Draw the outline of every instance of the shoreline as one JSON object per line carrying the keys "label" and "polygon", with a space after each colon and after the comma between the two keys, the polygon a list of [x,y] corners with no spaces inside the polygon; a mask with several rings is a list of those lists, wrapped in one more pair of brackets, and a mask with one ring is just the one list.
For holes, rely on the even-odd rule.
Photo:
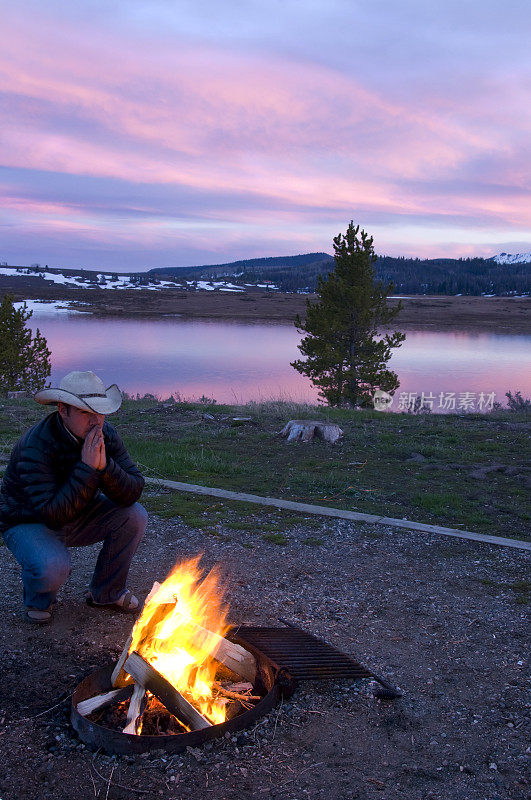
{"label": "shoreline", "polygon": [[[266,321],[278,323],[293,324],[296,315],[304,316],[307,299],[315,300],[317,296],[253,290],[245,293],[214,292],[188,292],[170,289],[160,291],[140,290],[87,290],[55,285],[44,286],[22,279],[15,281],[3,278],[0,282],[0,294],[12,294],[15,301],[34,300],[70,303],[73,309],[99,317],[213,319]],[[531,334],[531,297],[492,297],[476,296],[410,295],[401,298],[403,308],[389,329],[456,330],[481,330],[500,333]],[[389,300],[389,307],[394,308],[400,300],[394,298]]]}
{"label": "shoreline", "polygon": [[[394,324],[380,330],[387,330],[478,331],[513,334],[531,335],[531,298],[483,298],[435,296],[420,297],[402,300],[403,307]],[[250,309],[238,304],[239,298],[231,297],[227,304],[214,297],[202,295],[192,301],[187,301],[171,311],[161,308],[157,311],[143,307],[119,307],[115,302],[96,306],[84,306],[77,309],[99,317],[157,319],[162,318],[240,321],[269,322],[280,324],[293,325],[296,314],[304,317],[306,299],[316,300],[316,295],[282,295],[271,300],[256,301],[255,307]],[[391,308],[396,307],[398,300],[388,302]]]}

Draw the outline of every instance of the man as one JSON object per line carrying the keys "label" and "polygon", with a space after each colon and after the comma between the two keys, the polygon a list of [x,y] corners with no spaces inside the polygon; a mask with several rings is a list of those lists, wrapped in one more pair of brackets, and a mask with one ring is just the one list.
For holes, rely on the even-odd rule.
{"label": "man", "polygon": [[147,512],[137,502],[145,482],[115,429],[105,421],[105,416],[118,410],[123,399],[116,383],[105,389],[103,382],[92,372],[71,372],[61,380],[59,387],[40,390],[34,399],[41,404],[56,404],[58,409],[32,428],[15,445],[0,488],[0,528],[6,544],[21,566],[26,620],[39,624],[50,622],[57,592],[67,579],[71,570],[68,547],[103,542],[86,599],[91,606],[133,612],[139,607],[138,599],[125,587],[131,562],[147,525]]}

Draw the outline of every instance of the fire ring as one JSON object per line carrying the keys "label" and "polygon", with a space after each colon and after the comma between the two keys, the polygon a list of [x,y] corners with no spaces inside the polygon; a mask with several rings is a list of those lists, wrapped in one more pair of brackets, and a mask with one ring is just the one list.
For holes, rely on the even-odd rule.
{"label": "fire ring", "polygon": [[[71,723],[82,740],[91,747],[101,748],[110,754],[144,753],[154,750],[176,753],[246,728],[271,710],[282,697],[292,694],[298,680],[356,677],[371,677],[379,682],[389,697],[398,697],[401,693],[348,656],[289,623],[282,629],[241,626],[235,629],[225,623],[227,609],[223,604],[216,568],[203,577],[196,557],[175,567],[163,584],[155,583],[116,663],[92,672],[78,686],[72,696]],[[125,726],[121,717],[127,696],[129,700]],[[164,720],[161,727],[159,705],[164,709]],[[103,713],[93,716],[99,708]]]}
{"label": "fire ring", "polygon": [[71,721],[74,728],[83,742],[90,746],[103,749],[109,754],[137,754],[161,749],[169,753],[183,752],[188,747],[195,747],[203,744],[212,739],[222,737],[227,733],[233,734],[250,726],[276,706],[282,696],[293,691],[293,683],[287,673],[275,670],[266,657],[254,648],[252,648],[257,661],[258,676],[255,688],[265,695],[253,707],[222,723],[213,725],[206,729],[170,735],[135,735],[108,728],[91,721],[77,711],[77,706],[80,702],[97,694],[108,691],[112,688],[111,677],[114,665],[108,665],[88,675],[77,687],[72,695]]}

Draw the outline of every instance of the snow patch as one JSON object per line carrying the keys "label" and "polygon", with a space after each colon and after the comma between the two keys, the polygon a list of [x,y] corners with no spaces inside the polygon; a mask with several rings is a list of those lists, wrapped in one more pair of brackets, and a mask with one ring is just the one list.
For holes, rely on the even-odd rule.
{"label": "snow patch", "polygon": [[[245,292],[245,288],[225,280],[212,281],[202,280],[188,280],[184,282],[178,282],[174,280],[164,280],[150,279],[147,274],[138,273],[138,280],[133,279],[129,276],[112,273],[97,273],[94,277],[82,276],[70,276],[45,270],[36,271],[32,268],[9,268],[1,267],[0,275],[16,277],[28,276],[62,285],[68,285],[86,289],[101,290],[117,290],[126,289],[139,291],[143,290],[158,291],[168,288],[179,289],[194,287],[199,290],[208,291],[218,290],[228,292]],[[245,284],[249,286],[278,290],[277,286],[270,284]]]}
{"label": "snow patch", "polygon": [[138,290],[147,289],[156,291],[165,288],[182,288],[182,285],[171,281],[160,281],[143,284],[131,280],[129,276],[122,275],[113,277],[113,273],[98,273],[94,279],[83,276],[67,276],[61,273],[57,273],[44,270],[39,271],[29,268],[9,268],[1,267],[0,274],[12,277],[24,277],[29,276],[61,285],[68,285],[88,289],[131,289]]}
{"label": "snow patch", "polygon": [[196,286],[197,289],[209,291],[214,291],[215,289],[219,289],[223,291],[232,291],[241,292],[245,290],[240,287],[224,281],[211,281],[199,280],[197,281],[187,281],[188,286]]}
{"label": "snow patch", "polygon": [[40,316],[45,316],[61,314],[80,314],[87,313],[70,307],[61,302],[33,300],[27,300],[13,303],[14,308],[18,310],[23,307],[25,302],[28,311],[32,311],[35,317]]}
{"label": "snow patch", "polygon": [[498,264],[531,263],[531,251],[526,253],[519,253],[514,255],[506,253],[502,253],[492,258]]}

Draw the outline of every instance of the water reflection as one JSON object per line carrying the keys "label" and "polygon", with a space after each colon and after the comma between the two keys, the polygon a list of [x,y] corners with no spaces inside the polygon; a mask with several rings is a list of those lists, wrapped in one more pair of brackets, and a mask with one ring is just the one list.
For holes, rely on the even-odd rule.
{"label": "water reflection", "polygon": [[[315,402],[318,394],[308,380],[290,367],[290,361],[300,356],[297,346],[300,336],[290,324],[195,320],[168,318],[155,320],[99,319],[88,316],[53,316],[36,313],[30,322],[46,336],[52,354],[53,382],[72,369],[94,369],[107,384],[115,382],[128,393],[153,393],[166,396],[176,392],[182,397],[214,397],[220,402],[238,402],[275,398]],[[433,332],[411,331],[402,347],[394,351],[389,366],[400,375],[400,392],[437,395],[441,392],[495,393],[497,400],[506,404],[505,392],[520,390],[525,397],[531,395],[531,336],[466,332]],[[398,392],[393,405],[397,410]]]}

